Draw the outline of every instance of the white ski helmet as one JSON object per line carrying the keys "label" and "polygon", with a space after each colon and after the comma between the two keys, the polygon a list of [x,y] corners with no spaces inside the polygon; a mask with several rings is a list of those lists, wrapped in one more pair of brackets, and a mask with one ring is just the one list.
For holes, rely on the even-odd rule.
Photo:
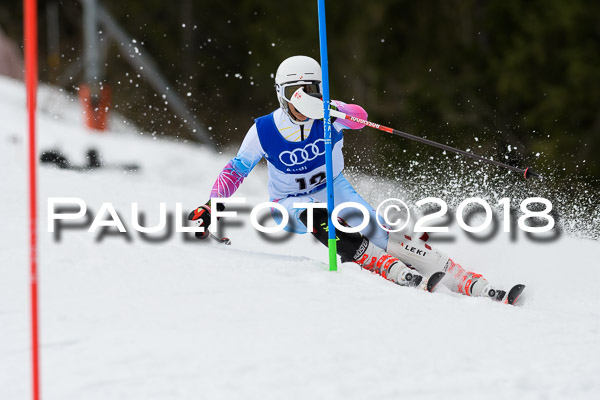
{"label": "white ski helmet", "polygon": [[275,78],[275,86],[279,102],[281,107],[288,115],[292,120],[296,120],[289,112],[289,102],[293,93],[299,88],[303,86],[305,93],[322,93],[321,84],[322,78],[321,67],[317,61],[307,56],[294,56],[288,58],[281,63],[277,70]]}

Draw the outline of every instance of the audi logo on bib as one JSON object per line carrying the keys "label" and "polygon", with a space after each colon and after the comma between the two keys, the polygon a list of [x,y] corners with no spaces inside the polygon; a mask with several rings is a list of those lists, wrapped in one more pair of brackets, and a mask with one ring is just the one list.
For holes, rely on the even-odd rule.
{"label": "audi logo on bib", "polygon": [[308,161],[314,160],[317,157],[325,154],[325,140],[321,138],[312,143],[307,144],[304,148],[300,148],[289,151],[285,151],[279,154],[279,159],[284,165],[289,167],[302,164]]}

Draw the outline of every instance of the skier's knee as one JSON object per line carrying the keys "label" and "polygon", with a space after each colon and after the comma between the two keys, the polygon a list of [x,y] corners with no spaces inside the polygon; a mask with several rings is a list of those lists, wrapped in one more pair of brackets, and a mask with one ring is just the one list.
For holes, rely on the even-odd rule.
{"label": "skier's knee", "polygon": [[[311,233],[323,244],[327,246],[328,238],[327,232],[323,225],[327,227],[327,210],[321,208],[317,208],[312,210],[313,214],[313,224]],[[308,228],[308,210],[304,209],[299,215],[300,221]]]}
{"label": "skier's knee", "polygon": [[[314,234],[317,229],[323,224],[327,224],[327,210],[323,208],[313,208],[312,211],[313,216],[313,220],[312,233]],[[308,228],[308,209],[304,209],[299,215],[300,221]]]}
{"label": "skier's knee", "polygon": [[[351,261],[365,239],[361,233],[347,233],[336,229],[337,247],[337,252],[341,257],[343,262],[347,261]],[[313,229],[311,233],[323,244],[326,246],[328,245],[328,229],[327,218],[328,214],[326,209],[322,208],[312,209],[313,215]],[[302,223],[307,227],[308,214],[308,210],[306,209],[300,213],[299,218]],[[342,224],[346,223],[343,220],[337,219]]]}

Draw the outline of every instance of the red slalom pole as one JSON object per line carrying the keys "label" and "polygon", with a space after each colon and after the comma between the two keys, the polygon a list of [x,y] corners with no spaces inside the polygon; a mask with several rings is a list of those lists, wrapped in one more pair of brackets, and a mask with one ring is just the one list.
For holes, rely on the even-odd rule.
{"label": "red slalom pole", "polygon": [[25,77],[28,114],[29,148],[29,189],[30,233],[30,275],[31,321],[32,369],[32,392],[34,400],[40,400],[39,346],[38,301],[37,266],[37,178],[36,173],[37,169],[36,160],[36,121],[35,117],[38,74],[37,76],[38,64],[37,54],[38,50],[37,5],[37,0],[24,0],[24,37],[25,59]]}

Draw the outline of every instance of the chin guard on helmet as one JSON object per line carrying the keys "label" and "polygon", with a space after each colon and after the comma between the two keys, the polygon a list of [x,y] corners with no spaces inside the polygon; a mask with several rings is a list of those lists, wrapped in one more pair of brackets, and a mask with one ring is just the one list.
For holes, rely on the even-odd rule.
{"label": "chin guard on helmet", "polygon": [[292,120],[296,120],[290,112],[289,107],[289,102],[294,92],[299,88],[303,88],[306,93],[321,93],[321,82],[322,78],[320,65],[317,61],[309,57],[303,56],[293,56],[283,61],[278,68],[275,78],[275,88],[280,106],[284,111]]}
{"label": "chin guard on helmet", "polygon": [[302,88],[304,92],[310,95],[315,96],[322,97],[320,89],[320,82],[314,81],[300,81],[296,82],[287,83],[282,85],[276,85],[276,90],[278,94],[278,98],[281,107],[292,119],[297,120],[289,111],[289,105],[291,101],[293,95],[298,89]]}

